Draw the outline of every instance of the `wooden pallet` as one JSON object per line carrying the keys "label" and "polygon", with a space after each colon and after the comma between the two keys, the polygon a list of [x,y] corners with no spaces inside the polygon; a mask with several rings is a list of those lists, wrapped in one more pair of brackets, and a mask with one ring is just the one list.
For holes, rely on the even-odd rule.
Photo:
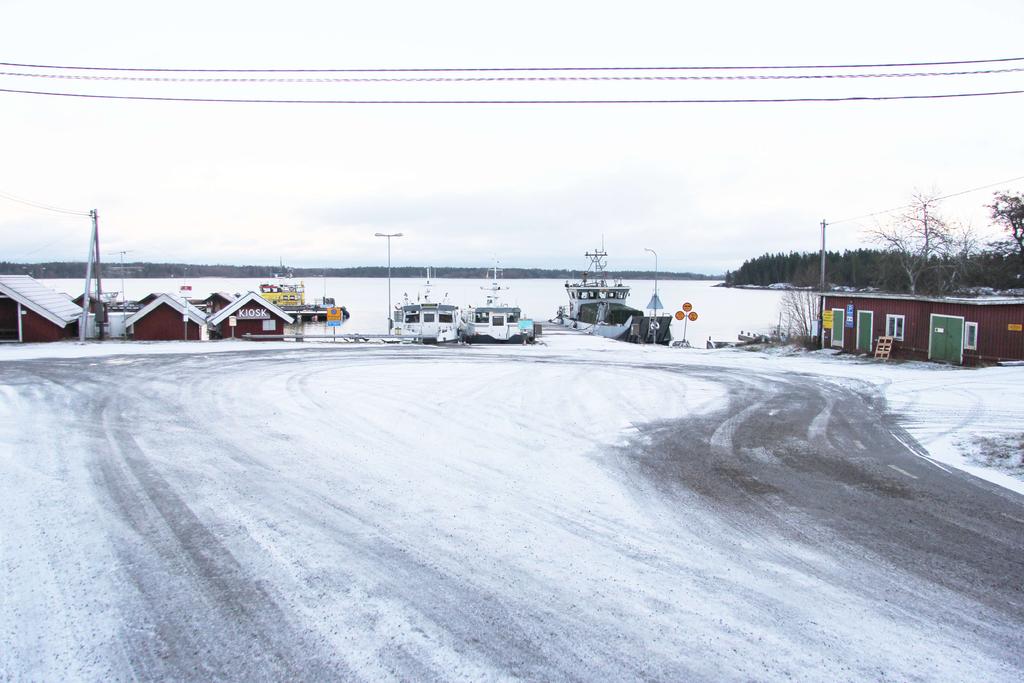
{"label": "wooden pallet", "polygon": [[876,359],[889,360],[891,355],[892,350],[895,339],[890,336],[882,336],[877,339],[874,357]]}

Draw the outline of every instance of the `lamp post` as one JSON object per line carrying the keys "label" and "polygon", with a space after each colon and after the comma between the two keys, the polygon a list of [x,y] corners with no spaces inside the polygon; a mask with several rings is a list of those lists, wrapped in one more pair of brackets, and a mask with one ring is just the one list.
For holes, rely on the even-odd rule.
{"label": "lamp post", "polygon": [[387,238],[387,251],[388,273],[388,290],[387,313],[387,318],[388,322],[387,327],[388,334],[390,334],[393,326],[391,305],[392,307],[391,290],[391,254],[390,243],[392,237],[402,237],[404,233],[383,233],[377,232],[374,236]]}
{"label": "lamp post", "polygon": [[657,320],[658,315],[658,305],[660,302],[658,295],[658,256],[656,251],[646,247],[645,250],[653,254],[655,258],[655,275],[654,280],[655,288],[654,292],[655,314],[654,319],[650,326],[652,335],[656,344],[657,340],[658,323]]}
{"label": "lamp post", "polygon": [[130,252],[133,250],[122,250],[113,253],[120,254],[120,268],[122,308],[122,334],[123,338],[127,339],[127,330],[125,325],[126,315],[126,306],[127,304],[125,286],[125,271],[124,258],[125,254]]}

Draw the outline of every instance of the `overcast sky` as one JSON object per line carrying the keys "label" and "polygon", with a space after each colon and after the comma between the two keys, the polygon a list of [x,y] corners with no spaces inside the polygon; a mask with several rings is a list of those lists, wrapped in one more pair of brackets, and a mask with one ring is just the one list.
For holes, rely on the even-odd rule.
{"label": "overcast sky", "polygon": [[[1024,95],[937,100],[784,104],[337,105],[225,104],[104,100],[0,93],[0,193],[71,209],[99,209],[103,252],[130,250],[127,260],[346,266],[382,264],[386,245],[374,232],[404,232],[391,252],[396,265],[487,265],[496,257],[506,266],[583,267],[583,253],[604,239],[611,268],[652,268],[655,248],[661,270],[722,272],[766,251],[817,250],[822,218],[837,221],[905,204],[916,189],[951,193],[1024,175]],[[1024,4],[1020,0],[811,2],[452,2],[139,2],[0,0],[0,60],[7,63],[126,67],[295,69],[863,64],[1023,57]],[[767,81],[621,81],[353,83],[162,83],[0,76],[3,89],[149,96],[295,99],[692,99],[869,96],[1024,90],[1024,71],[981,76]],[[84,259],[89,221],[0,199],[1,260]],[[984,206],[995,189],[1024,190],[1024,180],[945,201],[945,214],[993,234]],[[829,248],[863,247],[870,220],[841,223],[830,229]],[[1024,68],[1024,61],[919,71]],[[4,73],[58,73],[5,66]]]}

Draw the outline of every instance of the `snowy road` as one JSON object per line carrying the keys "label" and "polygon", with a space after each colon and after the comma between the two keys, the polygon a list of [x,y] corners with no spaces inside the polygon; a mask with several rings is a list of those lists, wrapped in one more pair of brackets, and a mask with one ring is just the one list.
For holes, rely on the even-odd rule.
{"label": "snowy road", "polygon": [[739,369],[684,361],[665,351],[552,345],[527,349],[362,348],[28,360],[3,363],[0,391],[0,679],[608,680],[645,678],[660,680],[1020,680],[1024,672],[1024,497],[929,460],[889,413],[876,387],[769,369],[767,363]]}

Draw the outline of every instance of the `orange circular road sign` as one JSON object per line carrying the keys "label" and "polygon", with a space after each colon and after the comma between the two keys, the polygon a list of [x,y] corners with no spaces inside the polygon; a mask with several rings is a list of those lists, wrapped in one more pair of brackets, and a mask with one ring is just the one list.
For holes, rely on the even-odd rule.
{"label": "orange circular road sign", "polygon": [[685,303],[684,303],[682,307],[683,311],[687,312],[691,311],[693,307],[691,303],[687,302]]}
{"label": "orange circular road sign", "polygon": [[698,314],[694,311],[690,311],[688,315],[687,318],[688,316],[689,321],[696,321],[698,318]]}
{"label": "orange circular road sign", "polygon": [[677,311],[674,316],[676,320],[682,321],[685,318],[686,314],[682,311]]}

